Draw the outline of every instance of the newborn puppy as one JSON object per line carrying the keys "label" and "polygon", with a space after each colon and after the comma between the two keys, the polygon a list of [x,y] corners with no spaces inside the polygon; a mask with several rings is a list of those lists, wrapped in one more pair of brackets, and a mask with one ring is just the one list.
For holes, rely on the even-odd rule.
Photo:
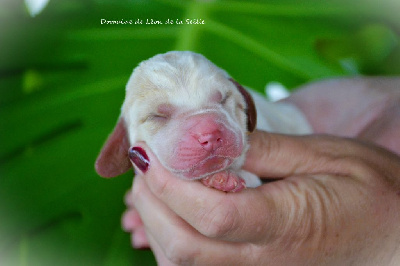
{"label": "newborn puppy", "polygon": [[226,192],[237,192],[246,187],[260,186],[261,182],[257,176],[241,169],[249,146],[246,136],[256,128],[256,115],[258,111],[258,129],[274,132],[294,134],[304,134],[312,132],[309,124],[297,108],[288,104],[267,102],[264,97],[254,93],[250,94],[224,71],[201,55],[190,52],[169,52],[165,54],[157,55],[141,63],[133,72],[126,86],[126,95],[119,122],[103,148],[96,162],[96,169],[99,174],[105,176],[115,176],[129,169],[128,149],[134,142],[145,141],[165,168],[181,178],[188,180],[200,180],[206,185]]}

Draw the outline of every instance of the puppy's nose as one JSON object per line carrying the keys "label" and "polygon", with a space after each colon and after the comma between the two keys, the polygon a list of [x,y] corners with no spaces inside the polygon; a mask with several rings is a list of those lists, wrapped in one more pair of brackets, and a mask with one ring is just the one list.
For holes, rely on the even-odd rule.
{"label": "puppy's nose", "polygon": [[220,130],[216,130],[210,133],[201,133],[196,136],[198,141],[202,147],[203,148],[208,151],[212,151],[222,146],[223,145],[223,141],[222,134]]}

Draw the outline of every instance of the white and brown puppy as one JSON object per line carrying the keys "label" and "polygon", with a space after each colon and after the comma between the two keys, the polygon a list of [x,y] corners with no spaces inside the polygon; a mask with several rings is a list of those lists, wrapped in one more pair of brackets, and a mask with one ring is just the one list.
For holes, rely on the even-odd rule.
{"label": "white and brown puppy", "polygon": [[274,132],[293,134],[306,134],[311,132],[311,127],[298,109],[288,104],[268,102],[264,97],[254,93],[250,94],[224,71],[201,55],[190,52],[169,52],[164,54],[157,55],[141,63],[134,70],[126,86],[126,96],[119,121],[102,150],[96,162],[97,173],[104,176],[114,176],[126,171],[130,168],[128,152],[129,146],[138,141],[145,141],[165,168],[183,179],[192,180],[200,180],[206,185],[224,191],[236,192],[246,187],[255,187],[261,184],[259,177],[241,169],[249,146],[247,139],[248,134],[256,128],[256,113],[258,113],[258,129]]}

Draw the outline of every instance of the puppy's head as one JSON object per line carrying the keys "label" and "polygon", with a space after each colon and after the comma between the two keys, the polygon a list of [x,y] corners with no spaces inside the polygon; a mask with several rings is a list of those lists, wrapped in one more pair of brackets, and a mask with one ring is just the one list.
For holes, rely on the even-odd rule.
{"label": "puppy's head", "polygon": [[229,77],[227,73],[213,64],[203,56],[189,52],[170,52],[165,54],[158,55],[143,62],[135,69],[126,87],[126,96],[122,109],[121,118],[124,122],[129,142],[145,141],[167,169],[185,179],[197,179],[222,170],[233,164],[242,164],[247,148],[246,133],[255,129],[255,108],[252,99],[242,86]]}

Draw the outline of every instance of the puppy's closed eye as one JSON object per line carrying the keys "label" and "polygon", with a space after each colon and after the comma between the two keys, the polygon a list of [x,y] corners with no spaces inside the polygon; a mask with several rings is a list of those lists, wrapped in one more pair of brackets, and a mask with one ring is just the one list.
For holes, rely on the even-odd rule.
{"label": "puppy's closed eye", "polygon": [[144,120],[144,122],[150,121],[159,122],[165,122],[170,118],[167,116],[162,114],[156,113],[150,113]]}
{"label": "puppy's closed eye", "polygon": [[167,104],[163,103],[164,104],[160,104],[157,106],[157,110],[149,113],[144,120],[144,122],[148,121],[157,122],[166,122],[172,117],[174,113],[176,108],[171,104]]}

